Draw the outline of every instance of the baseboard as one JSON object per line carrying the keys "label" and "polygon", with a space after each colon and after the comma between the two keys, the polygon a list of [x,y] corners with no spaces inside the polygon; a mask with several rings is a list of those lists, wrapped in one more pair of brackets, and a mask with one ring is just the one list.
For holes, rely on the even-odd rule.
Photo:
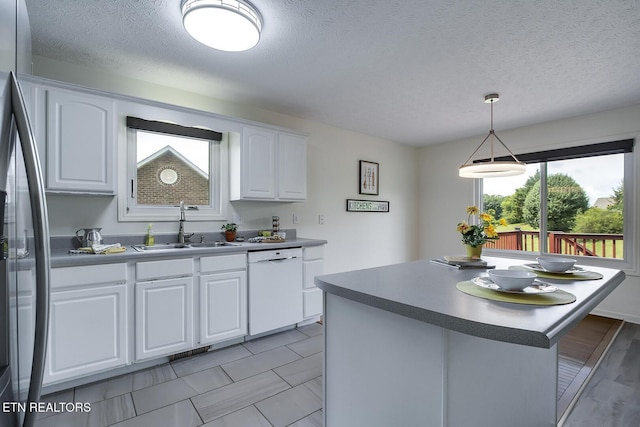
{"label": "baseboard", "polygon": [[605,317],[622,320],[629,323],[640,324],[640,315],[627,314],[606,310],[599,309],[595,308],[591,313],[592,314],[600,316]]}

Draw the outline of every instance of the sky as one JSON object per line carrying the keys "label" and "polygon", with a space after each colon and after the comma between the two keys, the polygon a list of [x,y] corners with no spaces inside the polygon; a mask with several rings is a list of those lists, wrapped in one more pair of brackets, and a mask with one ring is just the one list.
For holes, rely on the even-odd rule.
{"label": "sky", "polygon": [[[572,177],[585,191],[589,199],[589,204],[593,205],[598,198],[613,196],[613,189],[617,188],[623,180],[624,162],[624,154],[616,154],[618,155],[601,156],[563,161],[548,162],[548,175],[562,173]],[[484,179],[483,184],[483,194],[508,196],[513,194],[517,188],[522,187],[530,176],[534,175],[539,166],[538,164],[527,165],[527,170],[524,175],[512,177]]]}

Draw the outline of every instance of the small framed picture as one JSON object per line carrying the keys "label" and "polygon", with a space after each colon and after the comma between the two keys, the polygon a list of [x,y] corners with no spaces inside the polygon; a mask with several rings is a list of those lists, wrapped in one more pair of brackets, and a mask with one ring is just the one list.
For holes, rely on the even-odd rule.
{"label": "small framed picture", "polygon": [[379,164],[374,162],[359,160],[359,194],[379,195]]}

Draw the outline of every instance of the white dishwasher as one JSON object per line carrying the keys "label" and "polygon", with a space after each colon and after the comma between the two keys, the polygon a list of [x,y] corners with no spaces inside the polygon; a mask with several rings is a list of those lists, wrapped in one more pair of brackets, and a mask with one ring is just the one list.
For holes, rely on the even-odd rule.
{"label": "white dishwasher", "polygon": [[303,273],[302,268],[302,248],[289,248],[289,249],[248,252],[249,284],[248,302],[249,310],[249,335],[255,335],[298,323],[303,320],[302,290]]}

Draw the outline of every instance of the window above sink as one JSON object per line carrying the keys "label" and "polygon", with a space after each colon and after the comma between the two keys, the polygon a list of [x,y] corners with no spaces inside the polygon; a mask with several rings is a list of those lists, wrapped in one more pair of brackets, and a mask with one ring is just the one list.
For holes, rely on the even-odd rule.
{"label": "window above sink", "polygon": [[228,198],[228,134],[214,131],[206,117],[195,114],[180,114],[167,110],[162,111],[162,120],[154,121],[160,117],[157,111],[147,110],[143,119],[123,114],[120,135],[124,155],[120,155],[118,205],[119,221],[175,221],[180,213],[178,207],[183,200],[188,210],[187,221],[226,220],[226,210]]}

